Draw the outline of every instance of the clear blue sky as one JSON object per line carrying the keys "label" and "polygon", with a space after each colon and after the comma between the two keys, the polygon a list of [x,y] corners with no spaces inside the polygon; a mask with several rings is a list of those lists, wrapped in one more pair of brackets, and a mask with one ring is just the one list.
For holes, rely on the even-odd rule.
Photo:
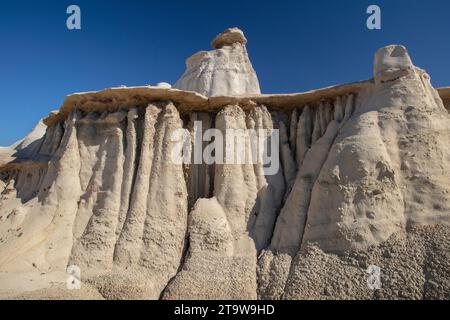
{"label": "clear blue sky", "polygon": [[[249,41],[248,49],[264,93],[298,92],[330,85],[366,79],[372,76],[373,55],[377,48],[394,43],[400,43],[408,47],[415,64],[428,70],[435,86],[450,86],[450,1],[446,0],[309,0],[238,0],[128,1],[116,0],[30,1],[0,1],[0,93],[0,145],[8,145],[26,135],[38,120],[59,107],[66,95],[74,92],[98,90],[113,86],[155,84],[162,81],[174,83],[185,69],[184,60],[197,51],[210,49],[209,43],[214,36],[228,27],[237,26],[243,29]],[[366,27],[366,8],[371,4],[378,4],[382,10],[382,31],[369,31]],[[66,8],[71,4],[80,5],[82,12],[82,31],[69,31],[66,27]]]}

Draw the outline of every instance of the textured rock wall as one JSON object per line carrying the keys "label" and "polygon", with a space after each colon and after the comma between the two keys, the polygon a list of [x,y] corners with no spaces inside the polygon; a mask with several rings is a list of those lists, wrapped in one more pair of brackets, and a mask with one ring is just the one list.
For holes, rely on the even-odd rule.
{"label": "textured rock wall", "polygon": [[[448,259],[449,189],[448,176],[450,156],[448,152],[450,118],[439,95],[431,86],[429,76],[414,66],[403,46],[390,46],[380,50],[375,57],[375,81],[354,93],[322,96],[288,110],[260,103],[228,103],[208,112],[198,111],[180,114],[184,107],[169,101],[133,107],[99,110],[85,102],[85,108],[72,110],[63,122],[53,119],[40,143],[23,163],[17,162],[3,168],[0,183],[0,273],[40,273],[64,272],[71,263],[82,267],[84,282],[105,298],[196,299],[391,298],[449,297],[447,266]],[[265,175],[261,164],[176,164],[170,158],[176,143],[170,138],[175,131],[183,128],[193,139],[208,129],[279,129],[280,170],[274,175]],[[388,274],[387,291],[379,297],[361,286],[365,269],[369,263],[381,264]],[[401,263],[414,264],[412,274]],[[193,124],[202,121],[201,133]],[[414,278],[408,285],[399,279]]]}
{"label": "textured rock wall", "polygon": [[[95,275],[131,266],[142,269],[153,278],[146,281],[152,283],[151,297],[157,298],[169,279],[174,276],[179,266],[185,239],[187,216],[187,193],[181,165],[172,165],[170,160],[171,132],[183,126],[175,106],[171,103],[163,105],[150,105],[140,117],[136,108],[126,112],[73,114],[64,126],[64,132],[61,139],[59,124],[49,128],[40,152],[47,153],[56,146],[60,145],[46,169],[31,169],[23,170],[10,177],[2,194],[1,205],[2,217],[6,221],[1,226],[13,231],[17,226],[22,231],[17,241],[9,241],[8,237],[19,236],[10,232],[1,247],[2,270],[16,269],[17,264],[23,266],[24,270],[64,270],[68,264],[75,264],[81,267],[85,273]],[[51,258],[53,253],[60,259],[55,262]],[[11,207],[15,207],[13,216],[8,211]],[[39,221],[33,227],[30,221]],[[38,250],[42,255],[36,260]],[[20,214],[20,222],[15,217]],[[22,200],[19,205],[16,197]],[[45,245],[41,245],[44,237]]]}
{"label": "textured rock wall", "polygon": [[[448,224],[449,186],[447,177],[449,154],[447,149],[450,120],[436,91],[431,87],[428,75],[423,71],[413,66],[405,48],[398,46],[389,46],[376,53],[375,84],[373,88],[359,93],[357,99],[348,98],[342,120],[342,100],[335,101],[335,118],[326,129],[320,124],[329,122],[325,113],[321,118],[321,107],[312,130],[311,142],[316,140],[304,158],[291,193],[279,216],[270,247],[259,260],[259,295],[264,298],[281,298],[286,292],[286,285],[297,272],[299,264],[292,259],[310,244],[317,244],[323,251],[341,253],[350,250],[364,250],[373,245],[383,243],[393,234],[408,230],[413,226],[422,225]],[[303,157],[299,156],[297,161],[301,163]],[[321,139],[316,139],[325,132]],[[295,120],[291,126],[295,128]]]}

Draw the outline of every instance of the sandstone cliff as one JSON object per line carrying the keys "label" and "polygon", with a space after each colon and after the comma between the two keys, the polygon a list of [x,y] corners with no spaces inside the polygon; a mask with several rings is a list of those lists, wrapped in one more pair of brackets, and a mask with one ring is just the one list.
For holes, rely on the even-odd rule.
{"label": "sandstone cliff", "polygon": [[[450,241],[450,184],[447,177],[450,170],[450,118],[444,104],[449,105],[449,89],[434,90],[427,72],[414,66],[405,48],[397,45],[382,48],[375,55],[374,79],[305,93],[281,95],[262,95],[245,49],[246,38],[234,28],[219,36],[212,44],[218,50],[188,62],[188,70],[174,89],[163,87],[117,88],[68,96],[61,109],[44,120],[47,130],[38,148],[10,157],[0,168],[0,297],[82,297],[116,299],[297,299],[320,298],[450,298]],[[180,129],[192,136],[196,135],[195,121],[201,121],[203,130],[252,129],[279,130],[279,171],[266,176],[261,164],[177,164],[169,158],[176,146],[170,135]],[[383,269],[383,290],[373,291],[366,286],[366,269],[371,263]],[[69,264],[81,267],[83,291],[75,292],[64,289]]]}

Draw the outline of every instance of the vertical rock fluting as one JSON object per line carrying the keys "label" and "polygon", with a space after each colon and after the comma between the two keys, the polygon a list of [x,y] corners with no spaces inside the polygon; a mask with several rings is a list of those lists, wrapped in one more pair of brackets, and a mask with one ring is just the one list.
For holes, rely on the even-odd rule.
{"label": "vertical rock fluting", "polygon": [[295,108],[292,112],[291,114],[289,132],[289,142],[291,150],[294,155],[296,154],[297,142],[297,128],[299,119],[298,112],[298,108]]}
{"label": "vertical rock fluting", "polygon": [[[86,280],[98,288],[108,298],[120,297],[157,299],[171,278],[176,274],[182,258],[187,224],[187,193],[182,164],[175,163],[171,157],[174,146],[173,133],[183,127],[178,111],[172,103],[148,106],[142,120],[137,110],[83,114],[76,112],[65,122],[62,140],[54,141],[60,136],[58,126],[49,127],[41,149],[44,156],[54,145],[61,145],[50,162],[48,167],[24,169],[11,176],[9,184],[5,184],[3,192],[10,186],[14,196],[10,201],[2,194],[1,210],[7,212],[10,203],[15,210],[7,225],[2,223],[1,228],[16,226],[18,240],[0,244],[2,254],[1,269],[7,271],[10,264],[22,264],[21,270],[64,270],[69,263],[80,267]],[[110,280],[116,277],[118,281],[114,283],[117,292],[111,292]],[[33,248],[39,242],[44,244]],[[37,197],[34,190],[39,190]],[[141,126],[144,132],[139,133]],[[14,246],[19,245],[20,251]]]}
{"label": "vertical rock fluting", "polygon": [[178,89],[198,92],[206,96],[211,96],[253,94],[260,94],[259,82],[248,55],[247,50],[245,45],[247,41],[242,31],[236,28],[231,28],[226,30],[212,41],[212,45],[215,50],[211,51],[201,51],[195,54],[186,61],[187,69],[183,75],[176,83],[174,87]]}
{"label": "vertical rock fluting", "polygon": [[[189,247],[186,260],[182,269],[166,289],[164,299],[200,298],[211,299],[256,299],[256,276],[254,272],[256,265],[256,249],[248,235],[247,224],[251,210],[253,206],[256,192],[256,181],[253,166],[247,162],[243,164],[215,164],[215,180],[214,197],[210,199],[199,199],[190,215],[189,228]],[[224,144],[237,145],[235,140],[228,141],[226,131],[230,129],[246,129],[245,114],[238,106],[227,106],[216,117],[216,128],[220,130],[225,137]],[[248,151],[249,146],[246,142],[244,151]],[[223,154],[225,160],[228,154]]]}
{"label": "vertical rock fluting", "polygon": [[208,198],[212,196],[213,185],[214,181],[214,164],[204,163],[203,154],[208,142],[203,141],[203,139],[208,130],[214,128],[213,123],[213,114],[201,112],[193,112],[190,116],[188,127],[190,133],[191,151],[191,162],[187,166],[187,182],[189,201],[189,207],[191,210],[199,198]]}
{"label": "vertical rock fluting", "polygon": [[[438,93],[432,88],[429,75],[413,65],[404,47],[390,46],[380,49],[375,56],[374,80],[358,90],[331,89],[326,95],[313,93],[311,99],[301,95],[299,104],[286,103],[286,111],[280,105],[267,107],[256,97],[235,97],[242,93],[259,93],[259,86],[245,49],[245,39],[240,31],[232,28],[213,41],[214,52],[197,54],[188,61],[189,69],[178,84],[183,89],[195,90],[211,96],[235,95],[214,100],[200,99],[205,105],[186,107],[179,98],[189,93],[173,90],[164,93],[164,98],[151,100],[140,95],[142,90],[117,92],[113,99],[89,100],[63,117],[57,114],[53,118],[65,121],[50,124],[44,136],[36,140],[28,139],[21,145],[19,160],[0,170],[0,296],[3,273],[62,273],[70,263],[81,267],[84,282],[109,299],[301,299],[311,297],[323,298],[446,297],[449,289],[446,281],[449,213],[450,205],[448,175],[450,168],[450,118]],[[387,271],[386,290],[376,295],[367,292],[364,274],[368,263],[375,263]],[[179,141],[173,138],[181,132],[189,137],[193,163],[183,164],[173,159],[173,150],[179,150]],[[269,174],[261,150],[278,155],[279,168]],[[122,94],[132,96],[127,106],[113,107]],[[264,97],[262,101],[288,100],[296,97]],[[205,163],[205,153],[216,159],[215,164]],[[343,287],[335,279],[350,279]],[[210,110],[204,107],[210,103],[215,106]],[[279,140],[272,135],[279,129]],[[174,102],[166,101],[172,93]]]}
{"label": "vertical rock fluting", "polygon": [[286,124],[282,121],[278,121],[279,128],[280,132],[280,156],[282,163],[283,173],[285,178],[286,188],[286,194],[290,193],[290,192],[295,181],[297,170],[297,165],[292,151],[289,145],[289,140],[287,134]]}
{"label": "vertical rock fluting", "polygon": [[49,163],[48,170],[40,188],[38,196],[15,209],[15,218],[7,222],[10,228],[13,227],[20,231],[15,234],[9,233],[10,237],[17,238],[4,242],[0,248],[0,265],[2,270],[30,271],[36,268],[40,270],[65,270],[69,257],[73,241],[72,227],[77,211],[77,200],[81,193],[79,178],[80,159],[78,149],[75,124],[78,117],[75,111],[65,122],[65,131],[59,148]]}
{"label": "vertical rock fluting", "polygon": [[48,169],[44,166],[37,165],[39,166],[32,166],[29,168],[25,168],[16,173],[14,177],[15,181],[14,185],[14,189],[16,190],[15,196],[20,199],[21,203],[25,203],[37,196],[39,189]]}
{"label": "vertical rock fluting", "polygon": [[46,134],[44,136],[44,140],[39,152],[41,154],[39,155],[49,156],[53,155],[56,151],[60,144],[63,133],[63,129],[60,123],[57,123],[47,128]]}
{"label": "vertical rock fluting", "polygon": [[[116,229],[119,217],[124,159],[123,132],[122,123],[126,116],[125,112],[116,112],[89,122],[89,125],[96,128],[95,137],[101,140],[100,147],[97,153],[98,161],[95,165],[95,172],[90,181],[89,188],[94,198],[92,202],[92,206],[89,211],[91,214],[85,228],[75,243],[72,252],[70,263],[77,265],[82,268],[94,268],[109,270],[112,268],[112,264],[114,249],[116,241]],[[87,140],[83,140],[85,144],[92,143],[92,135]]]}
{"label": "vertical rock fluting", "polygon": [[[295,212],[296,208],[305,208],[304,214],[295,216],[302,221],[288,234],[295,218],[285,219],[285,207],[290,205],[289,200],[279,217],[270,249],[259,261],[259,293],[262,298],[287,298],[292,299],[304,297],[305,287],[312,285],[299,270],[309,263],[314,263],[321,273],[313,290],[325,290],[330,284],[330,279],[321,283],[320,277],[329,277],[335,266],[334,257],[312,251],[303,253],[313,244],[326,252],[340,253],[355,249],[366,250],[369,246],[384,243],[391,235],[423,225],[449,224],[448,207],[448,183],[444,177],[448,166],[448,136],[449,118],[437,94],[429,83],[429,77],[421,70],[413,66],[405,48],[398,46],[389,46],[377,52],[375,62],[375,86],[366,92],[361,92],[356,101],[351,97],[347,98],[344,115],[342,101],[336,100],[334,120],[328,127],[327,132],[344,116],[334,142],[319,171],[307,176],[313,181],[308,187],[296,191],[294,186],[292,196],[310,193],[308,206],[296,205],[287,212]],[[389,261],[377,261],[380,267],[398,277],[398,273],[407,272],[401,268],[393,269]],[[360,284],[352,284],[346,292],[348,296],[364,295]],[[310,156],[314,148],[313,144],[303,163],[311,163]],[[358,274],[357,268],[345,268],[343,272]],[[386,286],[396,288],[397,284],[388,279]],[[413,286],[417,284],[415,280],[403,286]],[[300,169],[298,179],[305,172]],[[283,242],[283,237],[294,242]],[[427,265],[426,260],[417,263]],[[285,222],[286,226],[277,231]],[[400,253],[407,257],[409,253]],[[297,260],[292,258],[298,254]],[[422,291],[427,287],[423,284]]]}
{"label": "vertical rock fluting", "polygon": [[154,146],[154,136],[156,135],[158,118],[161,111],[156,105],[151,105],[146,108],[145,112],[143,128],[143,135],[141,145],[141,150],[140,159],[137,171],[136,180],[134,186],[129,210],[120,236],[115,251],[115,260],[117,264],[125,266],[135,264],[139,261],[142,244],[144,225],[147,212],[147,197],[149,192],[151,171],[152,171]]}
{"label": "vertical rock fluting", "polygon": [[125,155],[125,159],[123,171],[123,179],[118,220],[116,230],[116,241],[117,241],[123,228],[128,210],[130,205],[131,194],[133,186],[133,182],[135,181],[135,176],[138,148],[138,134],[137,130],[138,112],[138,108],[132,108],[127,114],[126,144]]}
{"label": "vertical rock fluting", "polygon": [[[157,299],[168,282],[177,272],[182,256],[185,238],[187,221],[187,193],[182,164],[175,163],[171,157],[174,146],[173,135],[175,131],[183,128],[178,112],[172,103],[160,107],[153,105],[146,108],[140,159],[128,213],[115,249],[114,261],[117,268],[116,272],[126,276],[124,280],[119,281],[121,288],[116,288],[122,293],[137,298]],[[139,287],[144,287],[138,295],[128,291],[130,281]],[[127,272],[128,268],[134,269]],[[143,280],[143,283],[136,283]]]}
{"label": "vertical rock fluting", "polygon": [[[216,127],[225,136],[224,145],[235,147],[225,149],[224,158],[231,157],[231,150],[237,151],[232,163],[226,162],[215,165],[215,178],[214,197],[210,199],[199,199],[190,215],[189,224],[189,247],[186,260],[182,269],[166,289],[163,299],[195,298],[216,299],[256,299],[256,267],[257,249],[264,247],[270,236],[278,209],[284,196],[284,178],[281,171],[269,178],[265,178],[261,161],[252,161],[251,142],[248,129],[260,129],[270,132],[273,127],[272,117],[265,107],[257,107],[246,115],[239,106],[227,106],[216,116]],[[229,134],[238,132],[241,136],[237,137]],[[244,146],[241,150],[238,145],[243,142]],[[237,157],[242,157],[240,162]]]}
{"label": "vertical rock fluting", "polygon": [[[297,150],[307,150],[298,154],[305,155],[298,157],[297,161],[300,165],[294,185],[279,215],[270,245],[263,253],[258,263],[259,296],[264,299],[268,298],[272,299],[282,297],[290,268],[292,259],[300,248],[304,232],[314,185],[328,156],[328,152],[333,144],[340,127],[340,122],[331,119],[330,110],[325,109],[321,102],[315,113],[314,126],[310,114],[310,109],[307,105],[301,114],[297,128]],[[309,144],[311,131],[315,137]],[[323,137],[319,136],[323,130]]]}
{"label": "vertical rock fluting", "polygon": [[302,111],[300,118],[296,127],[297,131],[292,134],[296,135],[296,150],[295,154],[298,167],[301,167],[307,151],[308,151],[311,145],[312,139],[311,135],[312,133],[312,129],[311,112],[309,106],[305,106]]}

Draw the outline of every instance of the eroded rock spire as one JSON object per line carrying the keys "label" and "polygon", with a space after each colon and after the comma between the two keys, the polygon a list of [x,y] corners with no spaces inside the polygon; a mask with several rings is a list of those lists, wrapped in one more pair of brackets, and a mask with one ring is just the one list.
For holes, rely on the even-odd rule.
{"label": "eroded rock spire", "polygon": [[176,83],[174,87],[181,90],[194,91],[202,94],[206,96],[239,95],[246,94],[260,94],[259,82],[256,73],[251,64],[246,48],[247,40],[241,30],[237,28],[230,28],[221,33],[212,41],[211,45],[216,50],[208,51],[201,51],[193,55],[186,61],[187,69],[183,75]]}

